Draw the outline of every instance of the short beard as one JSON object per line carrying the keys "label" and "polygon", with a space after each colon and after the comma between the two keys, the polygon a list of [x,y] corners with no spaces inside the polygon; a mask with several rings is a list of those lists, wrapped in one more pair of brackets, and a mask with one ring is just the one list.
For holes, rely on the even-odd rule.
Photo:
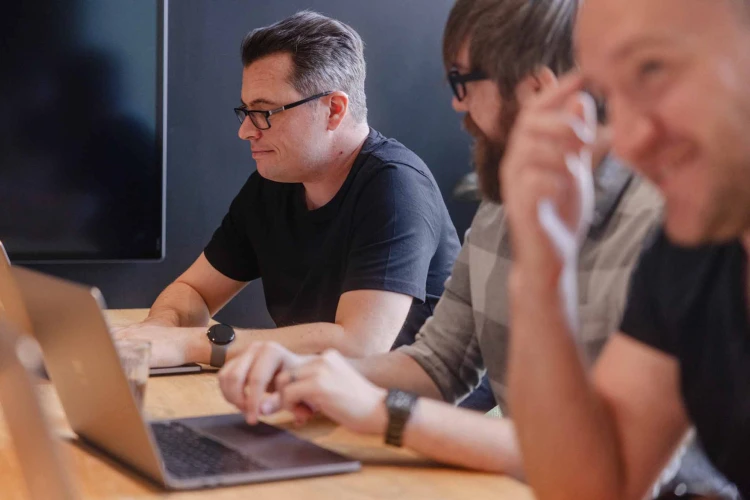
{"label": "short beard", "polygon": [[500,127],[501,141],[493,141],[485,135],[468,114],[464,116],[463,126],[474,139],[472,147],[474,169],[477,174],[479,191],[484,198],[498,204],[502,203],[501,188],[499,173],[499,168],[505,152],[509,135],[519,111],[518,103],[514,100],[504,100],[500,121]]}

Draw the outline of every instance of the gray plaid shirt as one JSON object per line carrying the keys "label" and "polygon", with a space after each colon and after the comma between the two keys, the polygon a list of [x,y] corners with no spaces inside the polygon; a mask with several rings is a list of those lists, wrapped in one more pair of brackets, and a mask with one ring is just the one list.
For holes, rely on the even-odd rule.
{"label": "gray plaid shirt", "polygon": [[[507,223],[500,205],[485,201],[479,208],[434,314],[422,327],[414,344],[399,348],[418,362],[438,386],[444,399],[449,402],[460,402],[477,386],[486,372],[497,402],[503,414],[507,414],[507,356],[509,319],[507,285],[511,262],[511,251]],[[579,312],[582,328],[577,334],[577,340],[588,363],[593,363],[609,335],[617,330],[625,304],[629,277],[639,255],[644,238],[657,222],[662,208],[661,198],[655,189],[631,173],[610,157],[595,170],[596,201],[594,221],[580,253],[578,276],[579,286]]]}

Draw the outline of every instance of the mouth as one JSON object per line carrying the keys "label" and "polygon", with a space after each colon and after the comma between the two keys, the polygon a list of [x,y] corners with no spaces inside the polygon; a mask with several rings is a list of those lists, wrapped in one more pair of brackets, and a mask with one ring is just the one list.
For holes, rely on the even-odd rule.
{"label": "mouth", "polygon": [[662,155],[645,168],[649,178],[660,188],[664,188],[674,181],[674,177],[681,174],[684,170],[692,168],[698,159],[697,151],[690,149],[674,154]]}
{"label": "mouth", "polygon": [[251,150],[252,152],[252,157],[255,159],[259,158],[264,157],[273,153],[273,151],[271,150]]}

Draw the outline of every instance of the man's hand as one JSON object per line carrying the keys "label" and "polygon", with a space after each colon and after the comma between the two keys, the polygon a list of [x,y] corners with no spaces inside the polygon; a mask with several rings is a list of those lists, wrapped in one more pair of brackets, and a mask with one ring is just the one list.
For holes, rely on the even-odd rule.
{"label": "man's hand", "polygon": [[308,408],[322,413],[329,418],[355,432],[370,434],[384,434],[387,424],[388,418],[385,406],[386,390],[375,386],[365,378],[337,351],[329,349],[321,355],[303,364],[280,373],[276,379],[276,389],[280,393],[282,408],[294,412],[299,423],[304,422],[309,416]]}
{"label": "man's hand", "polygon": [[275,388],[274,382],[277,375],[284,370],[294,369],[312,356],[303,356],[295,354],[275,342],[254,342],[244,352],[226,363],[219,373],[219,384],[225,398],[243,413],[248,423],[253,424],[257,423],[259,416],[273,413],[279,410],[279,397],[269,397],[267,393],[274,392]]}
{"label": "man's hand", "polygon": [[577,155],[584,144],[583,138],[593,135],[593,131],[576,131],[572,125],[580,111],[577,95],[582,86],[582,78],[576,74],[561,79],[559,87],[540,95],[523,106],[509,139],[508,146],[500,171],[504,204],[509,223],[513,246],[515,275],[514,281],[518,282],[518,272],[522,273],[524,285],[538,290],[553,291],[557,285],[562,265],[561,259],[539,221],[538,208],[540,200],[548,199],[552,201],[569,228],[573,229],[579,216],[579,195],[575,180],[567,168],[564,156],[569,153]]}
{"label": "man's hand", "polygon": [[210,354],[210,345],[205,335],[206,329],[202,327],[192,328],[168,327],[155,325],[148,323],[141,323],[112,331],[116,339],[144,339],[151,342],[151,367],[162,367],[177,366],[192,362],[206,363]]}
{"label": "man's hand", "polygon": [[259,416],[271,414],[282,409],[290,410],[296,416],[298,423],[304,423],[315,411],[319,411],[335,421],[357,432],[382,433],[387,422],[387,417],[384,402],[386,391],[367,381],[338,351],[328,350],[321,356],[299,356],[272,342],[258,342],[228,363],[219,373],[220,386],[226,399],[240,410],[249,424],[256,424]]}

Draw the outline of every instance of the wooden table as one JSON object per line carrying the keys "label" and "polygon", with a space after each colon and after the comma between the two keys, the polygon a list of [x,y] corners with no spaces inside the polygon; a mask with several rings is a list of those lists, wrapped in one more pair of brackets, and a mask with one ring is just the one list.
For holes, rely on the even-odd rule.
{"label": "wooden table", "polygon": [[[386,447],[380,438],[356,435],[322,418],[296,429],[287,415],[280,415],[268,420],[320,445],[360,460],[363,465],[362,472],[340,475],[199,491],[169,493],[109,458],[79,445],[68,425],[54,389],[49,383],[39,386],[40,396],[53,424],[64,439],[64,452],[83,498],[149,499],[154,498],[189,499],[199,498],[264,500],[268,499],[345,500],[384,499],[434,500],[443,499],[533,499],[530,489],[520,483],[507,477],[461,470],[437,465],[409,451]],[[222,396],[214,373],[150,378],[146,391],[145,411],[152,419],[196,416],[235,412]],[[8,433],[0,412],[0,499],[25,499],[25,489]],[[115,327],[142,319],[145,310],[108,311],[109,323]]]}

